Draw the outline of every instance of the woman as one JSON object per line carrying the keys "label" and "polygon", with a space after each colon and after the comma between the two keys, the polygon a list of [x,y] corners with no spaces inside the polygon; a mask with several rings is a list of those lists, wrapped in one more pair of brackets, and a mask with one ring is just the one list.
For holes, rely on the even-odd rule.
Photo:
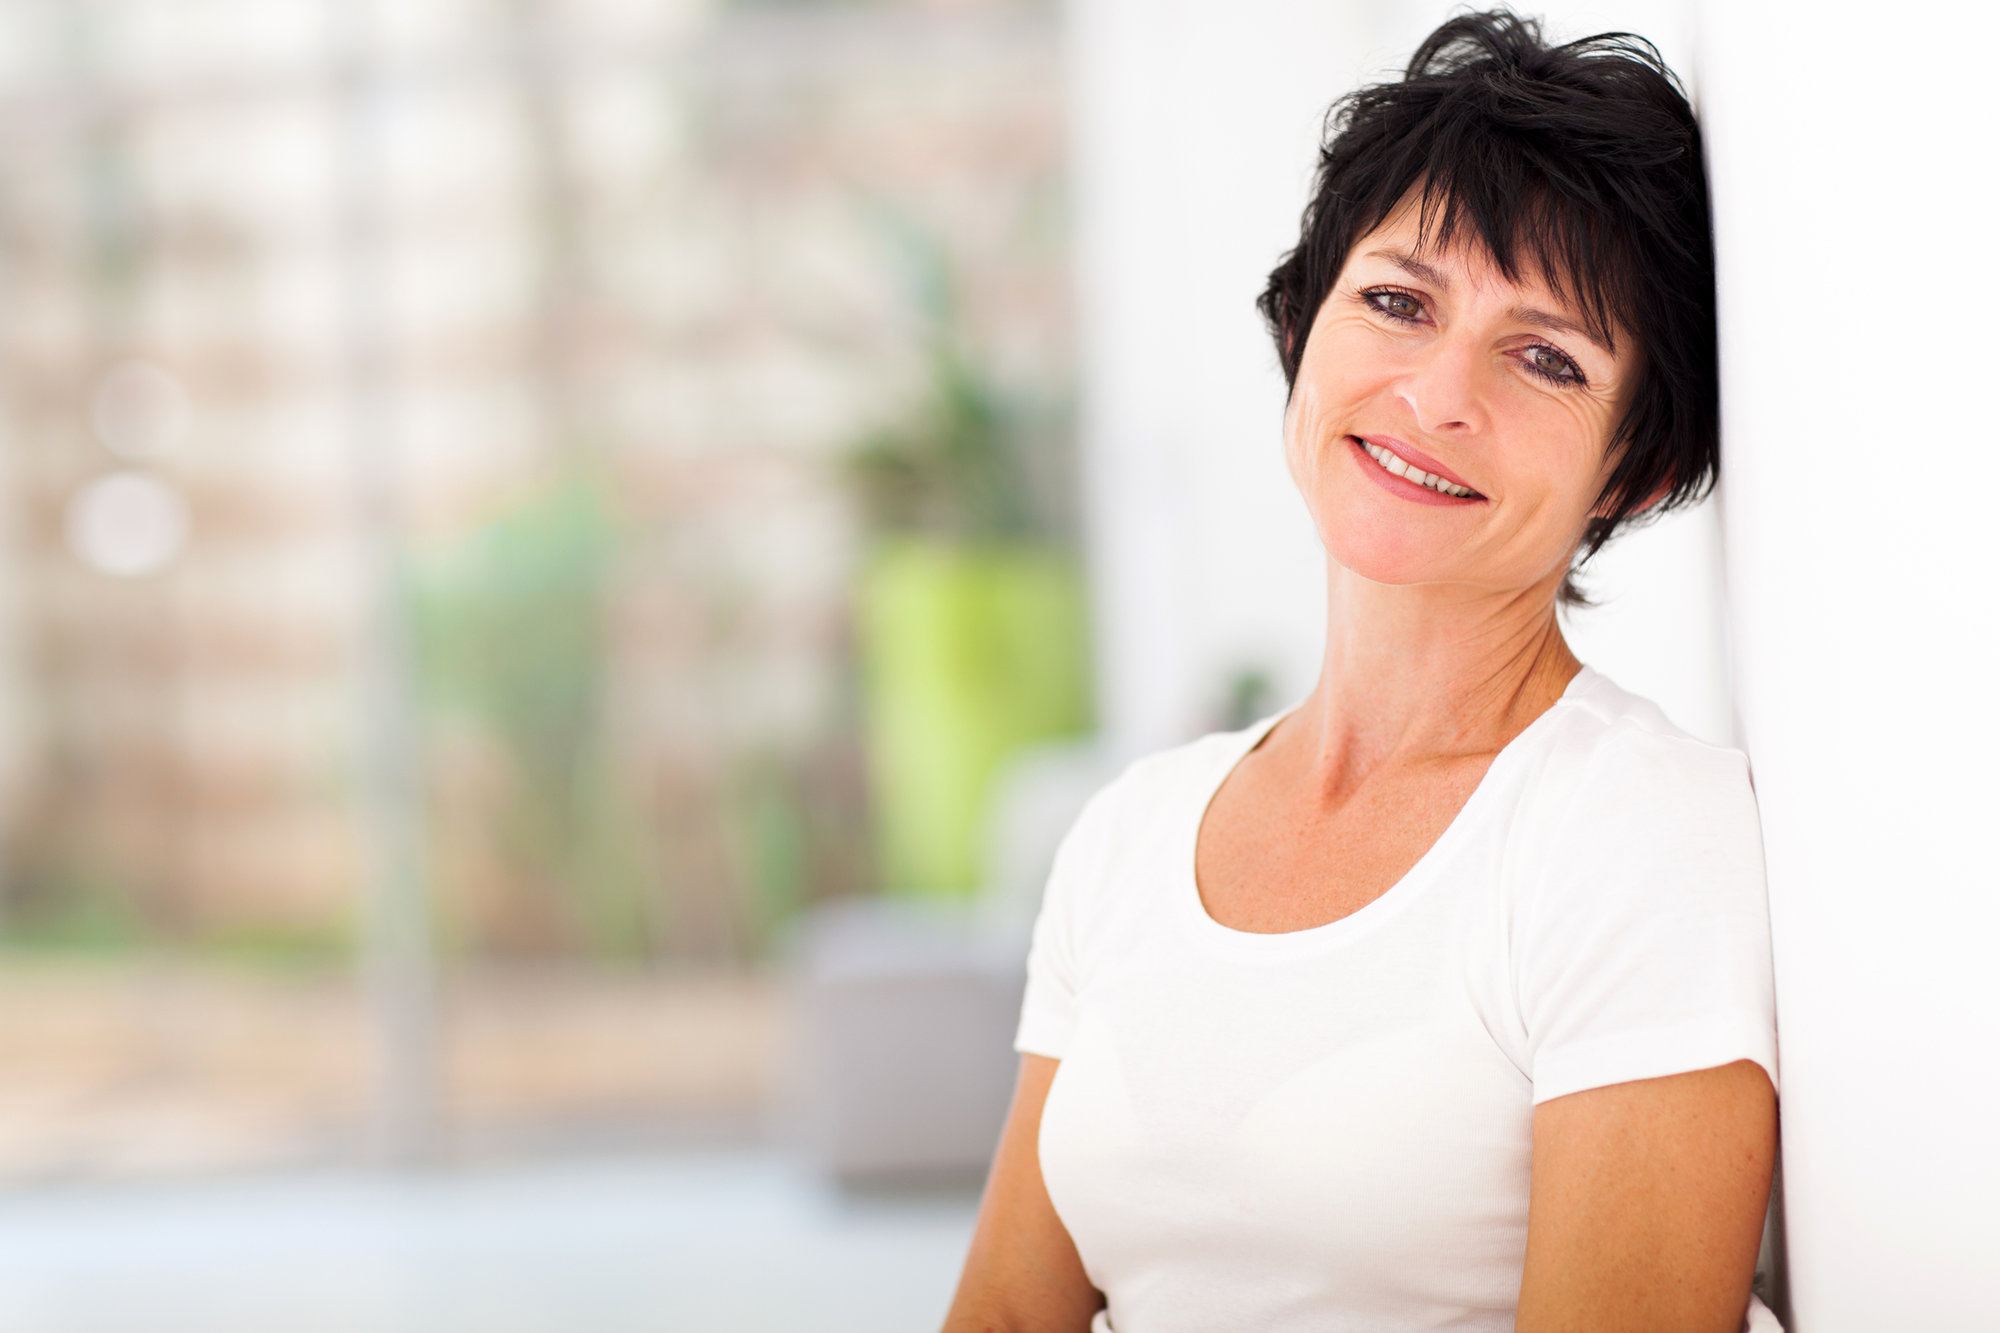
{"label": "woman", "polygon": [[1712,257],[1698,128],[1653,48],[1619,34],[1550,49],[1534,24],[1498,12],[1452,20],[1422,45],[1402,81],[1359,91],[1337,106],[1300,238],[1261,298],[1289,385],[1284,454],[1327,554],[1327,640],[1317,685],[1291,710],[1138,762],[1091,800],[1061,846],[1036,928],[1020,1030],[1021,1076],[947,1329],[1184,1333],[1356,1329],[1733,1331],[1771,1322],[1749,1294],[1775,1152],[1776,1056],[1759,828],[1743,755],[1699,742],[1571,655],[1555,618],[1576,567],[1624,523],[1703,494],[1717,466]]}

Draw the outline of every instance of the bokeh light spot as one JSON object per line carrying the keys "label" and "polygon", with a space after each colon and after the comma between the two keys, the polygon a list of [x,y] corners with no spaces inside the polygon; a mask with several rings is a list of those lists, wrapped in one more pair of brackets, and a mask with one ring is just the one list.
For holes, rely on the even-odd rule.
{"label": "bokeh light spot", "polygon": [[119,471],[98,477],[73,496],[66,513],[66,535],[72,551],[86,564],[101,573],[128,578],[160,570],[176,556],[185,544],[189,526],[186,502],[176,490],[157,477],[136,471]]}

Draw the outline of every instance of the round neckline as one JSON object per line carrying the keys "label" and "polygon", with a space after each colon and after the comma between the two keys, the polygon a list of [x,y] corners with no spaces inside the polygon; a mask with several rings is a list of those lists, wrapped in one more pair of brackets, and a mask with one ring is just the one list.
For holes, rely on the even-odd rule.
{"label": "round neckline", "polygon": [[1217,793],[1244,758],[1285,718],[1297,711],[1303,700],[1236,732],[1238,743],[1228,747],[1213,779],[1204,784],[1177,860],[1176,892],[1184,922],[1204,941],[1238,953],[1258,954],[1289,953],[1346,943],[1372,931],[1397,914],[1416,897],[1479,822],[1485,805],[1490,801],[1496,771],[1518,759],[1525,740],[1544,727],[1545,722],[1578,696],[1587,679],[1597,674],[1586,664],[1568,681],[1559,697],[1499,750],[1475,787],[1438,837],[1394,884],[1368,903],[1332,921],[1292,931],[1272,932],[1243,931],[1223,925],[1212,917],[1201,899],[1196,870],[1199,831]]}

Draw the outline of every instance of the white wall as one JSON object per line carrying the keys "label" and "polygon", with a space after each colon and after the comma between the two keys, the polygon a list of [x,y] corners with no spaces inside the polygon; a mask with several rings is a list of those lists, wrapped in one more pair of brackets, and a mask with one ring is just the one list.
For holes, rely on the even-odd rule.
{"label": "white wall", "polygon": [[1351,80],[1355,41],[1340,5],[1275,0],[1072,0],[1071,86],[1082,339],[1086,508],[1097,615],[1100,698],[1105,729],[1119,750],[1138,751],[1178,742],[1202,726],[1220,703],[1227,674],[1244,665],[1270,670],[1288,699],[1310,687],[1321,634],[1323,593],[1319,545],[1284,472],[1278,432],[1284,387],[1252,303],[1297,226],[1321,114],[1332,94]]}
{"label": "white wall", "polygon": [[1931,0],[1880,11],[1828,6],[1809,17],[1773,0],[1712,0],[1702,11],[1702,89],[1717,214],[1725,376],[1725,549],[1736,704],[1753,763],[1765,829],[1780,1006],[1786,1217],[1795,1329],[1810,1333],[1995,1329],[2000,1326],[2000,863],[1992,846],[2000,749],[2000,612],[1986,485],[2000,451],[2000,420],[1988,399],[2000,385],[2000,263],[1995,263],[1994,170],[2000,133],[1982,51],[1989,11]]}

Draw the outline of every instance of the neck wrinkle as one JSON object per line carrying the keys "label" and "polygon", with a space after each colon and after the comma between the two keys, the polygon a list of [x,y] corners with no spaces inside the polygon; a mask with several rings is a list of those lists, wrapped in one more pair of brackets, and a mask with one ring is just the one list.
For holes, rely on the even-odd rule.
{"label": "neck wrinkle", "polygon": [[1444,586],[1400,587],[1371,583],[1328,561],[1326,641],[1319,678],[1299,712],[1318,785],[1328,791],[1350,790],[1377,766],[1495,754],[1560,697],[1581,666],[1562,636],[1554,608],[1559,575],[1531,588],[1500,593]]}

